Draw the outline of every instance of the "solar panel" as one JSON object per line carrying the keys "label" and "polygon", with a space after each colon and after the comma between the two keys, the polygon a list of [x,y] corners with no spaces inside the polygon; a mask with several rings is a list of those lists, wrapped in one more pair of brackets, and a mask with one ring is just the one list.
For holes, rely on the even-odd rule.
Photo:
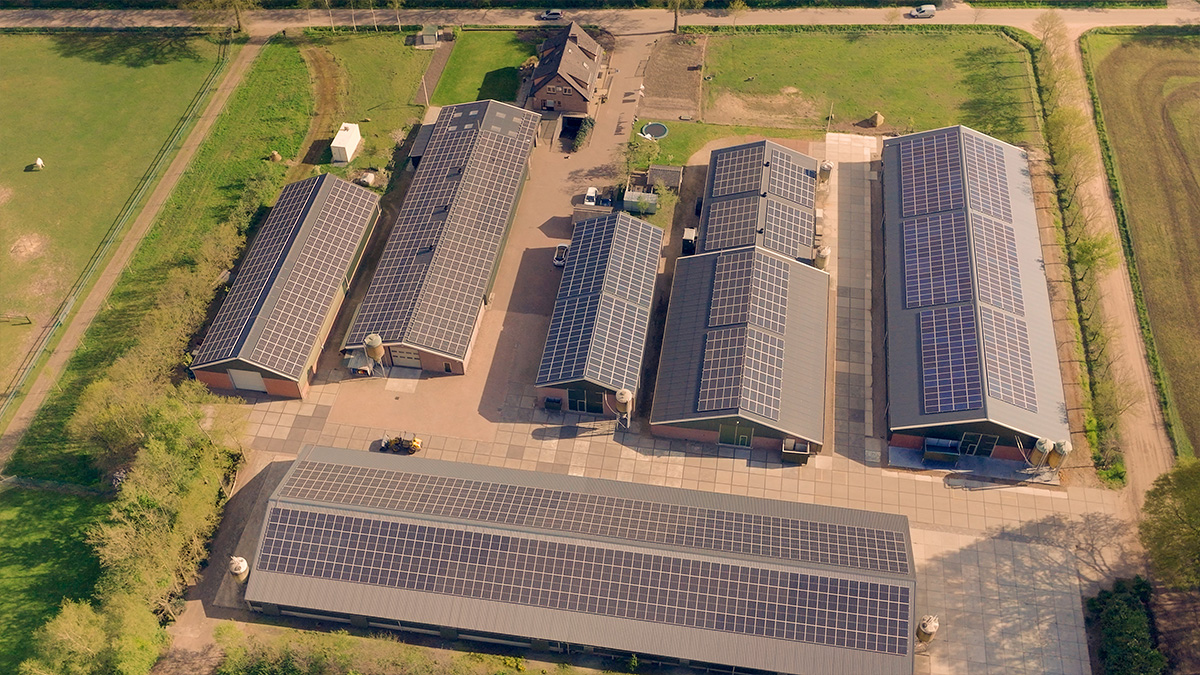
{"label": "solar panel", "polygon": [[268,515],[257,570],[643,621],[900,655],[908,653],[912,597],[905,586],[759,568],[745,563],[726,563],[528,536],[482,532],[397,518],[361,517],[274,507]]}
{"label": "solar panel", "polygon": [[712,294],[712,301],[709,313],[709,327],[714,327],[747,322],[750,312],[752,280],[755,272],[754,265],[755,257],[753,248],[718,254],[716,263]]}
{"label": "solar panel", "polygon": [[559,287],[557,298],[599,293],[603,288],[612,249],[614,231],[617,223],[616,215],[576,223],[570,244],[570,251]]}
{"label": "solar panel", "polygon": [[763,180],[764,145],[758,144],[725,151],[718,151],[713,153],[713,180],[711,197],[716,197],[750,191],[760,191]]}
{"label": "solar panel", "polygon": [[905,297],[906,307],[911,308],[953,303],[969,299],[971,294],[971,274],[966,219],[962,211],[919,217],[903,221]]}
{"label": "solar panel", "polygon": [[663,231],[651,224],[632,217],[627,214],[618,214],[618,224],[613,233],[612,252],[604,279],[604,292],[638,305],[647,307],[651,304],[662,248]]}
{"label": "solar panel", "polygon": [[755,251],[749,318],[749,323],[760,328],[782,334],[785,327],[789,271],[786,263],[760,251]]}
{"label": "solar panel", "polygon": [[971,208],[1008,223],[1012,222],[1011,206],[1005,166],[1004,151],[1000,144],[982,139],[964,131],[962,135],[966,170],[966,182]]}
{"label": "solar panel", "polygon": [[742,377],[740,408],[775,421],[779,418],[783,375],[784,341],[781,337],[751,328],[746,334],[745,365]]}
{"label": "solar panel", "polygon": [[771,148],[768,178],[767,192],[810,209],[814,206],[814,198],[817,175],[815,171],[805,168],[794,162],[790,154],[778,148]]}
{"label": "solar panel", "polygon": [[[399,343],[461,357],[465,356],[516,200],[539,116],[491,101],[443,108],[371,284],[347,337],[347,344],[358,344],[370,333],[379,333],[386,343]],[[424,259],[417,252],[431,247],[431,255]]]}
{"label": "solar panel", "polygon": [[759,196],[751,196],[718,201],[711,204],[707,216],[703,245],[705,251],[711,251],[750,245],[756,241],[756,231],[759,213]]}
{"label": "solar panel", "polygon": [[234,356],[247,327],[254,319],[296,235],[303,224],[303,217],[319,184],[318,177],[286,185],[266,220],[261,226],[236,274],[233,285],[222,304],[195,357],[195,366]]}
{"label": "solar panel", "polygon": [[341,180],[330,180],[330,189],[317,215],[317,219],[299,251],[270,313],[263,321],[262,330],[249,355],[250,361],[294,378],[299,378],[318,339],[335,296],[343,283],[379,200],[377,195],[366,189]]}
{"label": "solar panel", "polygon": [[957,130],[953,129],[937,133],[902,139],[899,143],[901,171],[901,205],[903,218],[962,208],[964,203],[961,161]]}
{"label": "solar panel", "polygon": [[649,309],[610,295],[602,295],[600,301],[599,313],[595,326],[591,346],[588,350],[588,365],[586,373],[591,380],[615,391],[623,388],[637,390],[650,315]]}
{"label": "solar panel", "polygon": [[1008,225],[978,214],[972,214],[973,242],[979,300],[1024,317],[1024,309],[1018,256],[1014,229]]}
{"label": "solar panel", "polygon": [[741,399],[741,385],[745,360],[746,326],[709,330],[706,336],[698,404],[697,409],[702,412],[737,408]]}
{"label": "solar panel", "polygon": [[972,306],[951,306],[921,311],[918,316],[920,326],[922,387],[924,413],[930,414],[978,409],[983,407],[983,397],[975,319]]}
{"label": "solar panel", "polygon": [[293,499],[500,524],[510,526],[658,544],[676,547],[900,574],[909,574],[905,534],[894,531],[732,511],[525,486],[314,461],[300,461],[282,488],[279,496]]}
{"label": "solar panel", "polygon": [[600,305],[600,295],[594,294],[561,299],[556,302],[539,370],[538,383],[582,379],[585,375],[589,351]]}
{"label": "solar panel", "polygon": [[768,197],[766,201],[766,211],[763,246],[790,257],[803,258],[811,258],[815,229],[814,215],[810,212],[792,207]]}
{"label": "solar panel", "polygon": [[993,310],[986,306],[981,306],[981,324],[983,339],[983,352],[989,395],[998,399],[1033,412],[1037,412],[1037,406],[1030,349],[1026,324],[1023,320]]}

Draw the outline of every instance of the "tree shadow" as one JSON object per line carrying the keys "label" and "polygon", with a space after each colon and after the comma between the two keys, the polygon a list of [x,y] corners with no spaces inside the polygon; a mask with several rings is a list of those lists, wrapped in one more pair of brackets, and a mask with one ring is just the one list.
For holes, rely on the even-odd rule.
{"label": "tree shadow", "polygon": [[962,122],[979,131],[1013,142],[1019,140],[1027,129],[1027,113],[1021,93],[1028,90],[1029,84],[1025,76],[1008,75],[1006,69],[1014,63],[1011,55],[996,47],[983,47],[972,50],[958,59],[956,65],[966,74],[962,82],[969,96],[960,108]]}
{"label": "tree shadow", "polygon": [[138,68],[186,60],[199,61],[204,59],[195,48],[194,41],[198,39],[195,35],[174,31],[154,32],[150,33],[117,31],[101,33],[85,33],[77,32],[61,33],[53,35],[54,47],[60,56],[85,60],[105,64],[114,64],[132,68]]}

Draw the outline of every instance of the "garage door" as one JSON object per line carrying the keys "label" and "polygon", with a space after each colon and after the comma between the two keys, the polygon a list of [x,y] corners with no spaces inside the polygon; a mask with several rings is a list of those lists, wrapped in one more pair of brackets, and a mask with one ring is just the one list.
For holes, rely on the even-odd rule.
{"label": "garage door", "polygon": [[419,368],[421,367],[420,359],[418,351],[404,347],[392,346],[389,350],[392,366]]}
{"label": "garage door", "polygon": [[265,392],[267,391],[262,375],[256,372],[231,369],[228,372],[232,380],[234,387],[238,389]]}

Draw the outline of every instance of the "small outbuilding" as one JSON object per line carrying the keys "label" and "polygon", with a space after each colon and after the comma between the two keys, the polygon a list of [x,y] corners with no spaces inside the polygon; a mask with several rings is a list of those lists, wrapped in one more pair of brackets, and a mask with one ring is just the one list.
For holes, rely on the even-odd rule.
{"label": "small outbuilding", "polygon": [[359,126],[353,123],[343,123],[331,144],[332,155],[334,164],[347,164],[352,161],[362,142]]}

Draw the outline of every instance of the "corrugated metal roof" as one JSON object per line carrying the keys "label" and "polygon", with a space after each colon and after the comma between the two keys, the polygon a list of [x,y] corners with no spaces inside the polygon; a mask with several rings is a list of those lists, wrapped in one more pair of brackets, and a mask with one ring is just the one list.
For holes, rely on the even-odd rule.
{"label": "corrugated metal roof", "polygon": [[378,333],[386,344],[401,344],[457,358],[465,358],[491,275],[516,203],[540,115],[494,101],[482,101],[443,107],[366,295],[347,334],[346,345],[360,346],[367,335]]}
{"label": "corrugated metal roof", "polygon": [[236,359],[298,381],[331,309],[333,299],[348,272],[363,237],[371,225],[379,202],[379,195],[327,173],[285,186],[239,267],[232,286],[196,354],[193,371]]}
{"label": "corrugated metal roof", "polygon": [[[885,270],[887,321],[889,425],[892,429],[920,431],[942,427],[992,425],[1026,437],[1068,438],[1069,429],[1028,161],[1023,150],[960,125],[886,140],[883,149]],[[958,361],[943,374],[923,368],[921,316],[930,327],[948,311],[967,308],[967,357],[979,374],[975,385],[963,380],[965,366]],[[925,358],[935,363],[938,359],[927,345]],[[980,398],[972,398],[970,388],[976,387]]]}
{"label": "corrugated metal roof", "polygon": [[[332,612],[560,642],[787,673],[911,673],[915,575],[906,517],[896,515],[433,460],[306,446],[270,499],[245,599],[320,613]],[[695,585],[723,575],[747,586],[778,589],[725,607],[750,618],[734,623],[733,613],[706,628],[693,623],[715,613],[712,605],[687,603],[718,591]],[[818,601],[836,587],[848,595],[811,616],[781,607]],[[891,571],[863,569],[865,550],[894,550]],[[506,560],[518,567],[483,584],[469,581],[471,575]],[[867,594],[878,598],[857,610],[860,620],[834,618]],[[485,599],[488,594],[510,586],[528,589],[507,602]],[[822,558],[805,562],[787,558],[788,542]],[[623,561],[632,567],[606,587],[595,584]],[[579,607],[562,608],[586,586],[598,593]],[[721,549],[736,541],[774,543],[774,547]],[[632,582],[637,587],[621,601],[604,599]],[[407,564],[388,562],[412,541],[429,541],[406,549]],[[781,631],[796,622],[811,628],[786,636]],[[887,621],[875,613],[885,605],[898,614]],[[656,591],[668,579],[681,585],[678,591]],[[645,618],[629,618],[636,607],[650,612]],[[555,587],[563,573],[576,581]],[[687,525],[670,525],[681,517]]]}

